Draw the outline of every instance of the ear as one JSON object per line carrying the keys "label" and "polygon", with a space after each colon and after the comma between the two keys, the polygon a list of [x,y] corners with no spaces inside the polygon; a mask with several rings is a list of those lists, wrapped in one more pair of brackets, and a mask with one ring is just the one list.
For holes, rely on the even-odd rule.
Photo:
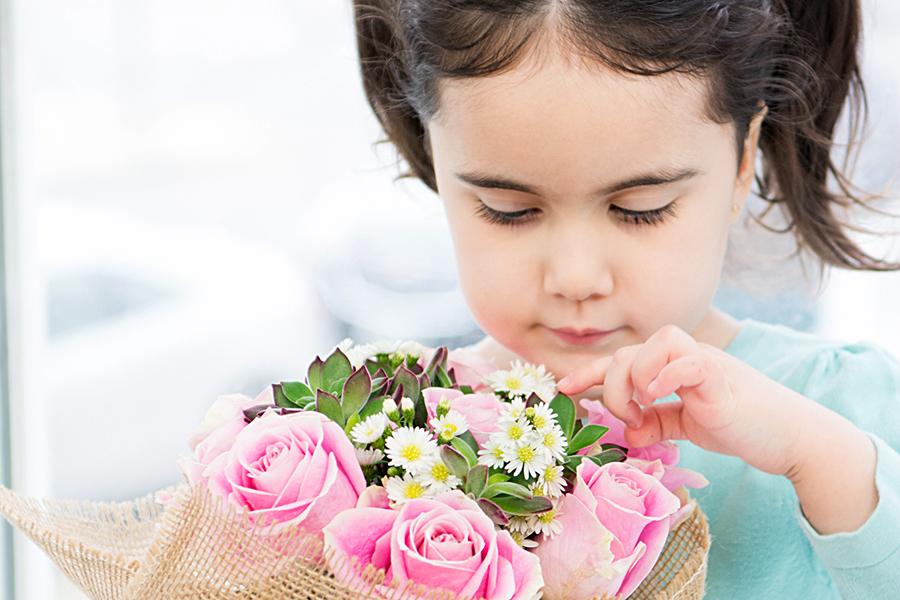
{"label": "ear", "polygon": [[742,159],[738,169],[732,203],[733,210],[731,218],[732,222],[736,221],[749,194],[755,179],[756,160],[760,133],[762,123],[769,109],[764,104],[750,122],[747,135],[744,141]]}

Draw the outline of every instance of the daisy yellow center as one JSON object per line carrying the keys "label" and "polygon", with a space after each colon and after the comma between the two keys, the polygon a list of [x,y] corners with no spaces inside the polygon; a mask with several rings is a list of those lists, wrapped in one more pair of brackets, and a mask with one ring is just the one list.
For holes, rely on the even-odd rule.
{"label": "daisy yellow center", "polygon": [[409,499],[422,497],[424,490],[421,485],[417,482],[411,482],[407,484],[404,490],[404,496]]}
{"label": "daisy yellow center", "polygon": [[546,433],[543,440],[543,444],[546,446],[552,446],[556,444],[556,437],[552,431]]}
{"label": "daisy yellow center", "polygon": [[503,449],[499,446],[498,446],[493,449],[493,456],[498,459],[501,459],[503,455]]}
{"label": "daisy yellow center", "polygon": [[449,423],[444,425],[443,430],[443,434],[447,437],[452,437],[456,434],[457,426],[451,423]]}
{"label": "daisy yellow center", "polygon": [[519,425],[511,425],[507,432],[508,437],[512,440],[517,440],[522,437],[523,433],[524,433],[522,429]]}
{"label": "daisy yellow center", "polygon": [[541,429],[546,426],[548,422],[545,417],[536,414],[533,418],[533,423],[536,429]]}
{"label": "daisy yellow center", "polygon": [[436,463],[431,470],[431,474],[433,478],[437,481],[442,482],[446,482],[449,477],[450,473],[446,466],[442,463]]}
{"label": "daisy yellow center", "polygon": [[517,450],[517,458],[524,463],[529,462],[533,459],[535,454],[534,449],[528,446],[523,446]]}
{"label": "daisy yellow center", "polygon": [[514,377],[510,377],[505,381],[506,386],[511,390],[516,390],[522,388],[522,383],[520,379]]}
{"label": "daisy yellow center", "polygon": [[554,510],[552,509],[548,511],[537,515],[538,519],[543,523],[548,523],[552,522],[555,516]]}
{"label": "daisy yellow center", "polygon": [[415,461],[420,459],[422,454],[421,449],[417,445],[412,444],[404,446],[401,452],[401,456],[408,461]]}
{"label": "daisy yellow center", "polygon": [[558,478],[556,470],[554,465],[551,465],[545,470],[544,475],[544,479],[549,482],[553,482]]}

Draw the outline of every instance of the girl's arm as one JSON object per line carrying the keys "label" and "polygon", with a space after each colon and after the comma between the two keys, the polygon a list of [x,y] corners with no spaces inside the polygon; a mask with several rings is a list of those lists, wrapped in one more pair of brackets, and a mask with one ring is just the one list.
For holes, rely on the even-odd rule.
{"label": "girl's arm", "polygon": [[[575,395],[597,384],[604,385],[603,401],[609,411],[627,423],[626,440],[637,448],[667,439],[686,439],[709,451],[737,456],[758,470],[790,478],[808,522],[821,534],[857,530],[870,516],[879,502],[875,481],[876,451],[869,437],[843,417],[777,383],[721,350],[698,342],[677,327],[665,327],[642,344],[623,348],[611,355],[577,369],[558,384],[561,392]],[[654,403],[677,391],[680,401]]]}

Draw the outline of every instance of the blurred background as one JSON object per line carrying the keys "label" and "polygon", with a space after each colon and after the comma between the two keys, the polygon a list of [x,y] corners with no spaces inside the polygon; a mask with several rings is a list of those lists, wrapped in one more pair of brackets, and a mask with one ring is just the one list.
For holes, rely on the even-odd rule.
{"label": "blurred background", "polygon": [[[398,171],[392,149],[376,145],[380,131],[366,104],[358,76],[349,0],[4,0],[3,6],[3,181],[9,339],[9,397],[12,428],[12,482],[17,489],[31,495],[84,500],[128,500],[180,482],[176,459],[187,453],[186,438],[218,395],[237,392],[253,395],[273,381],[301,378],[309,361],[347,336],[359,342],[401,338],[458,347],[481,336],[457,289],[449,239],[438,200],[417,181],[394,181]],[[873,340],[900,356],[900,274],[833,273],[821,297],[779,237],[761,235],[752,227],[735,229],[734,256],[716,302],[729,312],[842,338]],[[868,141],[857,168],[856,182],[870,190],[883,190],[900,170],[900,2],[873,0],[866,2],[865,68],[871,107]],[[17,537],[16,583],[18,600],[84,598]],[[892,227],[881,218],[869,217],[876,228]],[[886,248],[885,238],[877,238],[871,247]]]}

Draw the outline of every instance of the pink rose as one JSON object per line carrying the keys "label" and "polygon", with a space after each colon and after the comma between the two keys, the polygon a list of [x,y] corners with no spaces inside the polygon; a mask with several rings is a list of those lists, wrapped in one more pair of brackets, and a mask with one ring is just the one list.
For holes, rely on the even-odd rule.
{"label": "pink rose", "polygon": [[702,475],[692,470],[676,467],[680,457],[679,447],[671,441],[664,441],[642,448],[635,448],[627,443],[624,436],[625,426],[624,422],[615,417],[605,408],[601,402],[582,399],[579,404],[588,411],[588,423],[609,427],[609,431],[602,436],[598,443],[602,444],[613,443],[627,448],[628,461],[632,463],[636,460],[649,462],[660,461],[663,466],[662,482],[668,490],[672,491],[682,486],[701,488],[709,484],[707,479]]}
{"label": "pink rose", "polygon": [[[542,585],[541,568],[536,557],[519,547],[506,531],[497,531],[491,521],[474,502],[459,491],[451,491],[431,499],[421,498],[408,501],[398,510],[375,508],[357,508],[344,513],[324,529],[325,548],[331,570],[343,584],[360,583],[359,574],[368,564],[386,571],[385,581],[402,590],[408,582],[449,591],[460,597],[488,598],[492,600],[532,600],[538,596]],[[344,561],[358,560],[359,571],[341,567]],[[377,586],[382,593],[393,597],[386,586]]]}
{"label": "pink rose", "polygon": [[240,394],[222,396],[217,399],[207,412],[205,421],[189,435],[188,443],[193,455],[180,460],[179,464],[188,482],[193,484],[204,480],[203,472],[218,456],[231,449],[236,435],[246,427],[247,423],[244,417],[243,411],[254,406],[265,404],[274,404],[273,387],[269,386],[253,399]]}
{"label": "pink rose", "polygon": [[430,417],[436,416],[436,408],[442,397],[447,397],[451,402],[451,408],[464,416],[469,427],[469,431],[481,446],[489,439],[491,433],[499,431],[498,422],[501,414],[507,405],[491,394],[464,394],[460,391],[440,388],[427,388],[422,391],[426,406]]}
{"label": "pink rose", "polygon": [[[358,463],[353,445],[339,426],[315,411],[282,415],[268,411],[234,435],[231,447],[211,460],[201,474],[199,482],[206,484],[212,492],[227,498],[232,505],[248,509],[252,517],[266,523],[273,521],[299,523],[309,532],[318,532],[340,512],[354,507],[366,486],[364,476]],[[198,449],[215,436],[216,432],[199,445]]]}
{"label": "pink rose", "polygon": [[557,509],[563,533],[542,540],[534,552],[541,560],[545,581],[544,597],[548,600],[563,600],[602,597],[626,598],[645,578],[660,555],[668,534],[671,518],[681,508],[680,500],[663,486],[659,480],[626,463],[610,463],[601,467],[585,459],[577,469],[576,483],[573,492],[564,496]]}
{"label": "pink rose", "polygon": [[[459,348],[448,352],[448,370],[453,369],[457,385],[471,387],[473,391],[482,391],[490,388],[483,380],[485,376],[498,370],[492,360],[485,358],[470,350]],[[419,361],[420,366],[426,366],[434,354],[434,349],[425,349]]]}

